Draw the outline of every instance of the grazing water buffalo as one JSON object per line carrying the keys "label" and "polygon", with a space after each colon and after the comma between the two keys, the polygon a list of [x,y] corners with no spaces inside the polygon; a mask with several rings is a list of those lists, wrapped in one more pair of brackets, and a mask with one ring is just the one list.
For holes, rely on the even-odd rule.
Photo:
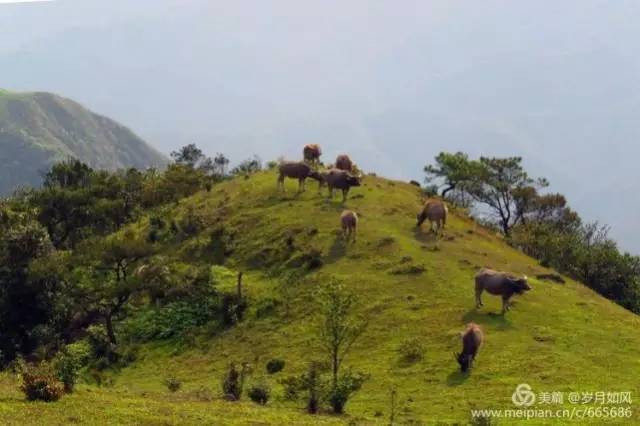
{"label": "grazing water buffalo", "polygon": [[351,187],[361,186],[360,177],[351,175],[349,172],[342,170],[332,169],[322,174],[323,182],[327,184],[330,198],[333,198],[336,189],[342,190],[343,196],[343,202],[346,201],[348,193]]}
{"label": "grazing water buffalo", "polygon": [[297,179],[299,183],[299,192],[305,191],[305,180],[309,177],[321,182],[323,180],[321,175],[307,164],[303,162],[282,162],[279,166],[279,174],[277,182],[278,189],[284,191],[284,181],[285,177]]}
{"label": "grazing water buffalo", "polygon": [[[437,233],[440,229],[445,227],[448,211],[446,204],[443,201],[435,199],[431,199],[426,201],[422,210],[417,216],[417,222],[416,227],[420,227],[427,218],[430,222],[431,231]],[[434,231],[434,224],[436,228]]]}
{"label": "grazing water buffalo", "polygon": [[352,172],[353,167],[353,163],[348,155],[343,154],[337,156],[335,164],[335,168],[340,170],[344,170],[348,172]]}
{"label": "grazing water buffalo", "polygon": [[515,294],[522,294],[527,291],[531,290],[526,276],[519,278],[513,276],[509,274],[488,269],[483,269],[475,276],[475,286],[476,308],[483,306],[480,295],[486,290],[489,294],[502,296],[502,314],[510,309],[509,299]]}
{"label": "grazing water buffalo", "polygon": [[320,156],[322,155],[322,151],[320,146],[316,144],[309,144],[304,146],[303,153],[303,160],[312,164],[316,164],[319,163]]}
{"label": "grazing water buffalo", "polygon": [[471,367],[484,338],[481,328],[475,323],[471,322],[467,326],[466,330],[462,334],[462,343],[463,347],[462,352],[454,355],[463,373],[468,371]]}
{"label": "grazing water buffalo", "polygon": [[344,239],[348,242],[350,238],[355,244],[356,240],[356,236],[358,221],[358,215],[353,211],[349,210],[345,210],[341,215],[341,225]]}

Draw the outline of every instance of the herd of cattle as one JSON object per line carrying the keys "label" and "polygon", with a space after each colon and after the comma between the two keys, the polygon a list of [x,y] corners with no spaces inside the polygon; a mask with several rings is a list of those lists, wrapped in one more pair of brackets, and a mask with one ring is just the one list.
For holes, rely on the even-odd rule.
{"label": "herd of cattle", "polygon": [[[329,193],[329,197],[333,198],[336,190],[342,190],[343,202],[346,201],[350,188],[360,186],[362,178],[361,173],[354,174],[356,167],[348,155],[342,154],[337,157],[335,163],[324,170],[320,170],[322,150],[318,144],[310,144],[303,147],[303,161],[282,161],[279,166],[279,173],[277,183],[278,189],[284,191],[284,181],[286,177],[298,180],[298,192],[305,191],[305,182],[308,177],[319,182],[318,191],[327,186]],[[519,278],[505,272],[501,272],[484,268],[475,277],[475,290],[476,308],[483,306],[481,296],[484,291],[492,295],[501,296],[502,300],[502,314],[509,310],[511,297],[516,294],[520,295],[527,291],[531,290],[526,276]],[[471,367],[484,338],[481,328],[473,322],[468,324],[466,329],[462,334],[462,352],[453,354],[459,364],[462,372],[467,372]],[[448,212],[448,208],[442,200],[430,198],[426,201],[417,216],[416,228],[420,228],[425,221],[429,219],[431,232],[437,234],[445,228]],[[358,214],[351,210],[344,210],[340,216],[340,223],[344,239],[355,243],[358,224]]]}

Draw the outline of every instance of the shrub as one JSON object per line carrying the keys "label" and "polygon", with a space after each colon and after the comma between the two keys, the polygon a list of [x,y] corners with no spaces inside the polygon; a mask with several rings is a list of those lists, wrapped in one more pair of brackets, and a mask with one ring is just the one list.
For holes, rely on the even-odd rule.
{"label": "shrub", "polygon": [[178,379],[176,377],[170,376],[171,377],[167,377],[164,381],[164,383],[168,390],[173,393],[178,391],[181,387],[182,386],[182,382]]}
{"label": "shrub", "polygon": [[239,371],[235,364],[231,363],[225,376],[222,385],[223,396],[229,400],[236,401],[240,400],[243,391],[244,381],[248,372],[248,366],[245,362]]}
{"label": "shrub", "polygon": [[205,324],[214,318],[216,314],[216,308],[217,302],[215,298],[195,300],[190,299],[188,300],[172,302],[158,308],[154,307],[142,310],[138,315],[125,321],[124,325],[126,333],[129,337],[138,341],[147,341],[157,339],[166,339],[183,335],[186,332],[191,329]]}
{"label": "shrub", "polygon": [[306,409],[308,413],[313,414],[317,413],[320,407],[320,402],[325,394],[326,384],[322,377],[323,367],[321,363],[315,361],[310,363],[307,372],[298,377],[292,376],[286,378],[280,381],[285,390],[285,398],[288,400],[295,400],[304,395],[307,405]]}
{"label": "shrub", "polygon": [[412,338],[403,341],[400,345],[398,350],[399,350],[402,361],[409,363],[414,363],[419,361],[423,359],[425,350],[424,346],[420,340],[416,338]]}
{"label": "shrub", "polygon": [[65,393],[72,393],[79,374],[80,364],[79,360],[72,355],[62,350],[56,357],[54,364],[55,371],[59,380],[63,383]]}
{"label": "shrub", "polygon": [[256,384],[251,387],[248,394],[251,400],[259,404],[264,405],[267,403],[270,397],[270,389],[268,385],[264,383],[259,383],[261,384]]}
{"label": "shrub", "polygon": [[50,402],[57,401],[64,393],[64,387],[57,379],[56,375],[51,367],[45,364],[42,364],[36,367],[28,367],[22,373],[22,381],[21,390],[25,395],[27,400],[32,401],[41,401]]}
{"label": "shrub", "polygon": [[363,383],[368,379],[368,376],[361,373],[354,373],[349,371],[340,376],[335,386],[330,391],[328,399],[334,413],[341,414],[344,412],[344,408],[350,397],[361,388]]}
{"label": "shrub", "polygon": [[92,354],[95,358],[105,358],[108,364],[117,361],[118,356],[115,350],[115,346],[110,341],[104,326],[95,324],[90,326],[87,330],[88,332],[88,342],[91,348]]}
{"label": "shrub", "polygon": [[479,415],[481,416],[476,416],[471,418],[470,423],[470,425],[475,426],[491,426],[496,424],[496,422],[489,416]]}
{"label": "shrub", "polygon": [[237,297],[237,294],[233,294],[227,293],[222,296],[221,310],[222,312],[222,323],[226,326],[231,326],[239,322],[243,319],[244,313],[248,305],[245,297]]}
{"label": "shrub", "polygon": [[270,374],[274,374],[279,372],[282,371],[285,365],[285,361],[280,359],[271,359],[271,360],[267,362],[266,367],[267,372]]}

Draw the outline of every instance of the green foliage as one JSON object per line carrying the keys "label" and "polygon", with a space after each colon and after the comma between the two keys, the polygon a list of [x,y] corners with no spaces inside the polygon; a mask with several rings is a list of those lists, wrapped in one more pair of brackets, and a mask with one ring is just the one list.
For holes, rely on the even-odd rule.
{"label": "green foliage", "polygon": [[174,301],[160,307],[150,307],[143,310],[124,322],[123,327],[128,338],[137,341],[148,341],[158,339],[166,339],[183,335],[187,331],[205,324],[218,317],[218,306],[217,299],[207,300],[197,300]]}
{"label": "green foliage", "polygon": [[269,401],[271,393],[270,387],[266,383],[262,382],[251,386],[248,392],[248,395],[251,400],[261,405],[265,405]]}
{"label": "green foliage", "polygon": [[285,399],[290,400],[296,400],[301,398],[305,399],[307,412],[311,414],[315,414],[319,411],[321,403],[327,392],[327,384],[323,377],[324,365],[316,361],[309,362],[307,371],[299,376],[290,376],[280,381],[284,388],[285,394]]}
{"label": "green foliage", "polygon": [[425,349],[424,345],[421,340],[415,338],[411,338],[402,341],[398,349],[402,361],[406,363],[412,364],[422,360],[424,357]]}
{"label": "green foliage", "polygon": [[244,160],[234,168],[231,173],[234,177],[239,175],[247,177],[252,174],[253,174],[262,170],[262,160],[257,156],[252,157],[254,158]]}
{"label": "green foliage", "polygon": [[74,346],[68,346],[57,354],[53,362],[54,368],[59,379],[63,384],[66,393],[72,393],[78,378],[80,368],[88,362],[89,350],[88,345],[83,345],[77,344]]}
{"label": "green foliage", "polygon": [[266,369],[269,374],[274,374],[279,372],[283,370],[285,365],[285,361],[281,359],[272,359],[268,361],[266,365]]}
{"label": "green foliage", "polygon": [[366,380],[368,380],[369,376],[361,373],[356,373],[348,371],[340,375],[336,384],[331,389],[328,396],[328,400],[334,413],[338,414],[342,414],[347,403],[350,398],[355,392],[359,391]]}
{"label": "green foliage", "polygon": [[28,401],[36,401],[53,402],[59,400],[65,391],[63,384],[59,382],[54,370],[47,364],[39,364],[41,365],[27,367],[21,374],[22,379],[21,390]]}
{"label": "green foliage", "polygon": [[467,154],[460,152],[454,154],[442,152],[435,158],[435,164],[425,166],[424,169],[426,176],[425,183],[433,185],[429,188],[444,186],[441,196],[446,197],[450,191],[459,191],[463,192],[476,181],[483,174],[483,168],[479,161],[474,160],[470,160]]}
{"label": "green foliage", "polygon": [[329,394],[329,400],[335,413],[342,413],[349,397],[359,389],[365,377],[361,375],[356,375],[349,372],[342,374],[341,369],[342,363],[354,344],[366,327],[366,321],[355,313],[357,297],[336,280],[330,280],[316,291],[316,300],[318,305],[319,315],[318,334],[319,342],[327,358],[327,362],[331,365],[332,377],[332,382]]}
{"label": "green foliage", "polygon": [[248,364],[245,363],[238,369],[235,363],[230,363],[228,367],[227,371],[222,383],[222,391],[225,398],[231,401],[237,401],[241,399],[242,394],[246,377],[249,372]]}

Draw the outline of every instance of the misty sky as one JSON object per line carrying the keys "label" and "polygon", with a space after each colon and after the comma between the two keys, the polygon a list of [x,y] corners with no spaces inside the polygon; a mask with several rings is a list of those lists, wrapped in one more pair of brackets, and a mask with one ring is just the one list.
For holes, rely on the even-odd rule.
{"label": "misty sky", "polygon": [[638,179],[640,84],[640,3],[632,1],[397,1],[261,1],[219,2],[207,0],[63,1],[0,5],[0,87],[17,90],[46,90],[70,97],[127,125],[164,153],[193,141],[212,154],[223,152],[236,162],[257,153],[264,159],[299,157],[303,143],[320,142],[329,158],[346,151],[364,168],[390,177],[422,180],[422,167],[440,151],[465,151],[473,155],[522,155],[531,174],[548,177],[554,190],[565,193],[584,218],[612,224],[612,234],[624,248],[640,254]]}

